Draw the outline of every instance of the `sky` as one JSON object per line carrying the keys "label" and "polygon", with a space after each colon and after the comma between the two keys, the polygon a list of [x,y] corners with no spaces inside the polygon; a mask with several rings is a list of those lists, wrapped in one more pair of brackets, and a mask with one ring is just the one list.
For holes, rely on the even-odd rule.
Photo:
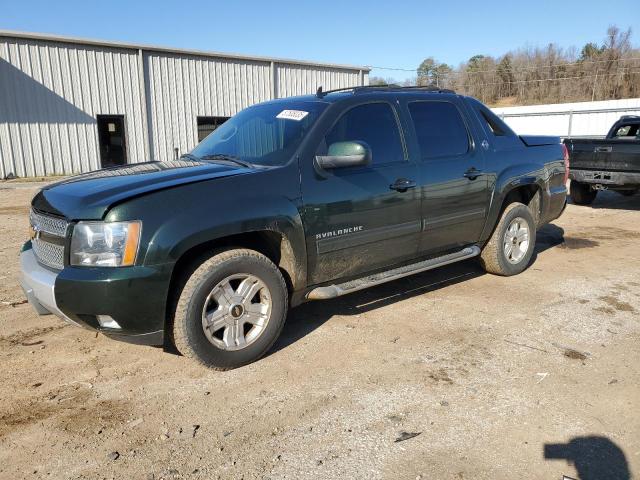
{"label": "sky", "polygon": [[[0,29],[47,33],[87,38],[150,44],[182,48],[334,63],[405,69],[415,69],[424,58],[431,56],[454,67],[476,54],[497,56],[521,47],[544,46],[552,42],[562,47],[581,47],[588,41],[602,42],[608,25],[635,29],[632,41],[635,46],[640,45],[640,0],[592,1],[556,0],[516,1],[447,1],[409,0],[402,2],[365,2],[324,0],[319,2],[301,0],[223,1],[183,1],[63,0],[0,0]],[[411,77],[413,73],[373,68],[371,75],[401,79]]]}

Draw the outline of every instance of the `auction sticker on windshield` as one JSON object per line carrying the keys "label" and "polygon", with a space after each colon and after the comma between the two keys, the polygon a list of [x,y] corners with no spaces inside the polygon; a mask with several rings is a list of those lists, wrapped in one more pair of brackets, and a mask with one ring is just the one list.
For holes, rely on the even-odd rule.
{"label": "auction sticker on windshield", "polygon": [[281,119],[287,119],[291,120],[300,121],[305,118],[309,113],[305,111],[295,110],[283,110],[275,117]]}

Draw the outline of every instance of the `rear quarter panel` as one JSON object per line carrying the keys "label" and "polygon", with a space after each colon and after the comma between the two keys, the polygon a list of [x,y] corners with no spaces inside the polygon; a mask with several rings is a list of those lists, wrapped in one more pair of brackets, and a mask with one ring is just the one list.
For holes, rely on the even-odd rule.
{"label": "rear quarter panel", "polygon": [[481,241],[485,241],[490,237],[502,211],[502,205],[509,192],[516,188],[526,185],[536,185],[541,192],[540,225],[558,217],[563,210],[566,200],[567,189],[564,183],[565,168],[562,148],[559,143],[552,145],[545,145],[530,147],[524,145],[507,150],[489,152],[487,156],[487,170],[489,177],[489,187],[492,192],[491,203],[487,220]]}

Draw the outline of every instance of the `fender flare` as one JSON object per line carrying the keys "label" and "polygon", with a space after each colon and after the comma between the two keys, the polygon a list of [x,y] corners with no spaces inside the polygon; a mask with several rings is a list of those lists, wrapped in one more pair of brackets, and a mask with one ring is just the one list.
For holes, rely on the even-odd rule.
{"label": "fender flare", "polygon": [[540,198],[540,211],[544,213],[545,203],[545,195],[546,187],[545,180],[547,176],[546,168],[542,165],[533,163],[524,163],[511,166],[503,170],[494,178],[488,214],[481,237],[482,242],[486,241],[491,235],[498,222],[502,209],[502,205],[509,193],[515,189],[525,186],[536,186],[541,193]]}
{"label": "fender flare", "polygon": [[[256,233],[273,232],[278,234],[282,237],[280,266],[286,270],[290,276],[295,290],[305,287],[307,271],[306,254],[306,244],[301,216],[295,205],[285,197],[261,198],[260,204],[247,200],[222,201],[216,205],[216,209],[212,212],[210,204],[204,202],[194,210],[192,205],[188,215],[180,215],[166,219],[152,235],[150,245],[145,256],[144,264],[165,263],[176,263],[184,255],[192,249],[202,245],[236,235]],[[194,216],[200,220],[195,223]]]}

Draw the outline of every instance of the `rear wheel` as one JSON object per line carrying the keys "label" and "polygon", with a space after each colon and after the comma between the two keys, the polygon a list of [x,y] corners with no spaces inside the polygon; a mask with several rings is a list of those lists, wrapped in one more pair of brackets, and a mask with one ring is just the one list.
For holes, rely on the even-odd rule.
{"label": "rear wheel", "polygon": [[252,362],[263,356],[278,338],[284,324],[288,308],[288,292],[281,272],[267,257],[255,251],[243,249],[233,249],[214,255],[198,266],[188,279],[179,297],[174,315],[173,338],[177,349],[184,355],[195,359],[206,366],[221,370],[232,369]]}
{"label": "rear wheel", "polygon": [[521,273],[529,265],[534,249],[536,237],[536,226],[531,211],[525,204],[515,202],[507,206],[489,241],[485,246],[479,260],[486,271],[497,275],[509,276]]}
{"label": "rear wheel", "polygon": [[581,205],[588,205],[592,203],[595,199],[597,195],[597,190],[594,190],[589,184],[581,183],[571,179],[570,188],[570,195],[572,200],[574,204]]}

